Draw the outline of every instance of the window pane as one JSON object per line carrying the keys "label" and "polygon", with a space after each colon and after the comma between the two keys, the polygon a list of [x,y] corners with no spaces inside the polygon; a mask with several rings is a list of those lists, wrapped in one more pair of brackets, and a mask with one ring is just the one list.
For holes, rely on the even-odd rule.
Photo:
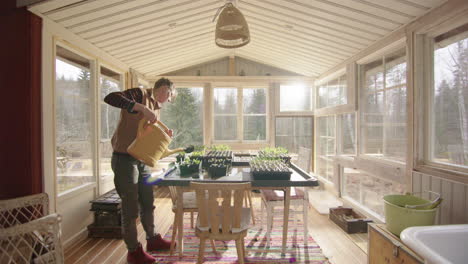
{"label": "window pane", "polygon": [[385,118],[385,145],[384,149],[385,151],[384,156],[391,159],[399,160],[404,162],[406,158],[406,137],[407,139],[406,130],[406,88],[399,89],[394,89],[387,91],[386,95],[387,105],[386,103],[387,108]]}
{"label": "window pane", "polygon": [[93,152],[92,147],[91,115],[90,111],[91,107],[91,91],[89,61],[58,46],[57,49],[56,70],[56,147],[57,145],[56,155],[58,191],[60,193],[83,184],[95,181],[92,157]]}
{"label": "window pane", "polygon": [[382,179],[374,175],[368,174],[356,169],[348,168],[344,168],[343,171],[343,184],[342,182],[343,197],[350,198],[361,204],[381,217],[384,218],[384,207],[383,196],[390,194],[403,194],[406,190],[406,186],[397,182]]}
{"label": "window pane", "polygon": [[327,106],[328,92],[327,87],[326,85],[322,85],[318,87],[318,108],[326,107]]}
{"label": "window pane", "polygon": [[120,74],[101,66],[100,74],[101,108],[101,135],[99,147],[100,155],[100,193],[102,194],[110,190],[115,188],[113,181],[113,172],[111,168],[111,158],[113,150],[111,143],[111,139],[120,119],[120,109],[111,106],[103,102],[103,98],[110,93],[121,90],[121,85]]}
{"label": "window pane", "polygon": [[262,88],[244,88],[243,91],[243,113],[246,114],[266,114],[266,89]]}
{"label": "window pane", "polygon": [[185,147],[192,144],[195,145],[203,145],[203,87],[194,87],[186,88],[182,87],[177,89],[177,95],[174,101],[170,103],[166,103],[161,109],[161,119],[169,128],[173,130],[173,139],[170,145],[170,148],[174,148]]}
{"label": "window pane", "polygon": [[347,104],[347,78],[346,74],[339,77],[339,92],[340,90],[339,96],[338,105]]}
{"label": "window pane", "polygon": [[215,116],[214,124],[215,136],[215,140],[236,140],[237,138],[237,117],[235,116]]}
{"label": "window pane", "polygon": [[345,167],[343,170],[343,196],[346,197],[350,198],[360,203],[361,202],[360,197],[361,187],[360,189],[362,175],[358,170],[350,168]]}
{"label": "window pane", "polygon": [[328,106],[334,106],[338,105],[340,93],[339,80],[337,79],[333,79],[335,80],[331,80],[328,84],[328,92],[326,96],[328,97],[327,107]]}
{"label": "window pane", "polygon": [[312,111],[312,95],[311,88],[304,84],[299,84],[295,85],[280,85],[280,112],[287,111]]}
{"label": "window pane", "polygon": [[244,132],[244,140],[266,140],[266,116],[244,116],[243,123],[244,121],[244,128],[243,126]]}
{"label": "window pane", "polygon": [[330,181],[334,182],[333,165],[333,158],[335,155],[335,116],[328,116],[324,117],[318,117],[318,126],[317,155],[317,174]]}
{"label": "window pane", "polygon": [[405,162],[406,158],[406,114],[407,110],[406,105],[406,58],[405,49],[401,49],[394,52],[387,54],[382,58],[360,67],[364,77],[361,86],[361,132],[362,145],[361,150],[362,153],[376,157]]}
{"label": "window pane", "polygon": [[245,88],[242,90],[243,100],[243,139],[246,140],[266,140],[266,88]]}
{"label": "window pane", "polygon": [[436,38],[436,42],[434,53],[434,84],[432,108],[430,112],[432,115],[430,119],[433,137],[431,141],[431,158],[433,161],[460,166],[468,168],[468,53],[468,39],[465,32],[451,37],[448,39],[440,39]]}
{"label": "window pane", "polygon": [[355,122],[355,114],[343,114],[341,117],[341,126],[342,146],[341,153],[339,154],[346,155],[355,155],[356,153],[356,143]]}
{"label": "window pane", "polygon": [[275,141],[276,147],[283,147],[287,149],[290,153],[299,153],[299,147],[303,147],[311,150],[313,147],[313,133],[314,129],[313,124],[313,117],[276,117],[276,130]]}
{"label": "window pane", "polygon": [[215,88],[214,91],[214,113],[217,114],[233,114],[237,113],[237,88]]}
{"label": "window pane", "polygon": [[323,84],[318,87],[318,108],[331,107],[339,105],[347,104],[347,79],[346,74],[344,74]]}
{"label": "window pane", "polygon": [[214,88],[214,140],[237,140],[237,105],[238,107],[237,98],[237,88]]}

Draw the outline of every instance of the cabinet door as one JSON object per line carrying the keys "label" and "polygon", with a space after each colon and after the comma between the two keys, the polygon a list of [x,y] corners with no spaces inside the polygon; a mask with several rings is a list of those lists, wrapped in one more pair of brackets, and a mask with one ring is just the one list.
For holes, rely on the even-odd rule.
{"label": "cabinet door", "polygon": [[407,247],[402,244],[400,240],[387,233],[381,229],[372,225],[369,225],[369,253],[368,257],[369,261],[369,264],[410,264],[423,264],[423,260],[418,257],[411,251]]}

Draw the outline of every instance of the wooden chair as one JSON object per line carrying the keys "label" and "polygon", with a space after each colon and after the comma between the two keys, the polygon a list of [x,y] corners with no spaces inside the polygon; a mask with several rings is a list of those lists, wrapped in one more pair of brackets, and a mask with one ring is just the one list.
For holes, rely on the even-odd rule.
{"label": "wooden chair", "polygon": [[[261,208],[261,220],[263,225],[263,211],[266,206],[267,218],[267,247],[270,247],[270,242],[271,232],[273,225],[274,207],[280,207],[284,205],[284,198],[283,191],[275,190],[261,190],[262,201]],[[308,235],[308,229],[307,225],[308,213],[309,204],[308,195],[302,188],[295,187],[291,189],[290,202],[290,209],[294,209],[294,216],[300,212],[302,212],[303,217],[304,229],[304,241],[307,245]],[[297,209],[300,207],[301,210]]]}
{"label": "wooden chair", "polygon": [[217,183],[206,183],[192,182],[191,187],[195,190],[197,203],[199,209],[197,221],[195,230],[197,235],[200,239],[200,245],[197,263],[203,263],[206,239],[226,241],[229,240],[235,240],[239,263],[244,264],[245,250],[244,239],[247,234],[251,215],[251,209],[243,207],[243,201],[247,191],[252,187],[250,183],[227,184]]}
{"label": "wooden chair", "polygon": [[61,217],[57,214],[49,214],[49,202],[47,194],[42,193],[33,195],[0,201],[0,263],[63,263],[64,261],[60,227]]}
{"label": "wooden chair", "polygon": [[[262,201],[261,218],[263,225],[263,211],[266,206],[267,218],[267,247],[270,247],[270,242],[271,232],[273,224],[274,208],[276,207],[280,207],[284,205],[284,196],[283,191],[267,190],[261,190]],[[298,212],[302,212],[303,217],[304,229],[304,242],[307,243],[308,239],[308,230],[307,223],[309,203],[308,194],[303,188],[295,187],[291,189],[290,200],[290,208],[294,208],[294,217]],[[309,174],[311,162],[311,150],[300,146],[298,156],[297,166]],[[297,209],[301,208],[302,210]]]}
{"label": "wooden chair", "polygon": [[[183,206],[182,210],[183,214],[190,213],[191,217],[191,228],[194,228],[194,213],[198,212],[198,209],[196,200],[196,196],[194,191],[183,192]],[[176,204],[177,206],[177,191],[175,186],[169,186],[170,196],[173,204],[172,211],[176,214],[177,209]],[[174,251],[175,244],[177,232],[176,221],[176,216],[174,216],[173,229],[171,240],[171,244],[170,253],[172,255]],[[212,247],[215,252],[214,241],[211,241]]]}

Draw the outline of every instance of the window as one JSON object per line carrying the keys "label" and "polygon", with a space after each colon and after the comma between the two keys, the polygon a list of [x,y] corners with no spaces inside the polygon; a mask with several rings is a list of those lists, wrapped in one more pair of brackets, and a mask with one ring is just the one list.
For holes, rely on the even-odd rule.
{"label": "window", "polygon": [[340,124],[338,131],[341,141],[339,152],[340,155],[356,155],[356,141],[355,118],[355,113],[349,113],[347,114],[343,114],[339,116],[339,120]]}
{"label": "window", "polygon": [[317,130],[317,148],[316,171],[318,175],[328,180],[333,182],[333,176],[334,178],[333,169],[333,158],[335,155],[335,116],[326,116],[322,117],[318,117]]}
{"label": "window", "polygon": [[347,104],[347,78],[346,74],[339,76],[339,77],[323,83],[317,87],[318,95],[318,100],[317,104],[318,104],[317,108],[321,108],[330,107],[334,106]]}
{"label": "window", "polygon": [[385,195],[392,194],[403,194],[406,190],[406,186],[402,184],[392,181],[383,179],[363,172],[359,170],[345,167],[342,171],[342,193],[343,197],[351,200],[362,205],[363,206],[373,212],[382,219],[384,218],[384,204],[382,199]]}
{"label": "window", "polygon": [[430,105],[430,116],[429,121],[431,129],[431,137],[429,142],[430,150],[429,159],[434,162],[464,168],[468,168],[468,50],[467,25],[466,25],[435,38],[434,49],[434,63],[433,68],[434,72],[434,76],[432,92],[432,102]]}
{"label": "window", "polygon": [[237,125],[238,127],[237,119],[238,107],[237,88],[214,88],[214,140],[237,140]]}
{"label": "window", "polygon": [[173,129],[173,138],[170,147],[173,148],[185,147],[189,145],[203,145],[203,87],[177,87],[177,95],[174,101],[175,102],[167,103],[161,108],[161,119],[169,128]]}
{"label": "window", "polygon": [[287,149],[290,153],[299,153],[299,147],[303,147],[312,150],[313,144],[313,117],[276,117],[276,126],[275,145],[278,147],[283,147]]}
{"label": "window", "polygon": [[100,109],[101,113],[100,124],[101,122],[100,130],[101,132],[99,148],[100,152],[100,173],[101,183],[100,194],[104,193],[114,188],[114,185],[112,179],[114,174],[111,168],[111,162],[112,150],[111,139],[119,121],[120,117],[120,110],[107,104],[103,101],[104,97],[110,93],[122,90],[121,75],[105,67],[100,67],[100,73],[99,83],[100,85]]}
{"label": "window", "polygon": [[247,87],[244,88],[218,87],[214,89],[214,141],[266,141],[267,137],[267,88]]}
{"label": "window", "polygon": [[93,159],[93,135],[91,117],[91,111],[93,103],[93,95],[91,81],[90,61],[57,45],[55,66],[56,78],[55,86],[56,102],[55,112],[56,120],[56,154],[57,180],[58,194],[81,185],[95,181]]}
{"label": "window", "polygon": [[280,102],[280,112],[312,111],[313,107],[312,92],[311,88],[304,84],[296,84],[294,85],[280,85],[280,96],[279,100]]}
{"label": "window", "polygon": [[243,100],[243,140],[249,140],[266,141],[266,113],[267,109],[266,104],[266,90],[268,89],[262,88],[242,88]]}
{"label": "window", "polygon": [[362,143],[361,152],[364,155],[398,161],[405,162],[406,158],[406,74],[406,60],[405,49],[401,49],[367,64],[361,66],[361,140]]}

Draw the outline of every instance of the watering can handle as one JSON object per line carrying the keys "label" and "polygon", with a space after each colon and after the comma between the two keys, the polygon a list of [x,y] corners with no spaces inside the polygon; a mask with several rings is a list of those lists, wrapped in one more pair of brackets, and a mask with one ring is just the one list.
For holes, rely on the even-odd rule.
{"label": "watering can handle", "polygon": [[148,124],[148,120],[144,118],[140,120],[138,124],[137,137],[141,137],[144,133],[144,131]]}
{"label": "watering can handle", "polygon": [[[425,191],[436,195],[436,197],[434,200],[424,204],[418,205],[405,205],[405,208],[414,209],[419,208],[423,208],[427,207],[432,208],[438,205],[438,204],[441,199],[440,193],[438,193],[431,191]],[[417,192],[416,193],[412,193],[412,194],[423,193],[421,192]]]}
{"label": "watering can handle", "polygon": [[[139,136],[143,135],[144,131],[148,125],[148,120],[144,118],[142,119],[141,119],[138,125],[138,136]],[[162,131],[167,134],[167,132],[166,131],[170,130],[169,129],[165,124],[158,120],[154,125],[158,126],[163,129],[162,130]]]}

